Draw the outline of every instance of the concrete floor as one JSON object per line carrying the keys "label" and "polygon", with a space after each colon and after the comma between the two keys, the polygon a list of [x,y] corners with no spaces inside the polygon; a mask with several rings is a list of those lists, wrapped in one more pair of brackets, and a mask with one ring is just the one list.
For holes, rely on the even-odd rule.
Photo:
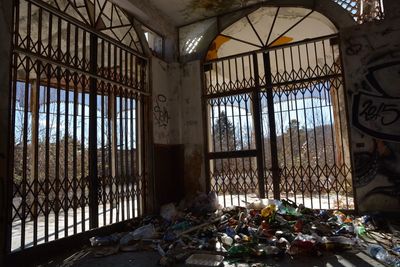
{"label": "concrete floor", "polygon": [[[314,256],[299,256],[292,258],[288,256],[282,259],[267,259],[258,264],[254,263],[236,262],[236,263],[225,261],[222,266],[231,267],[250,267],[254,266],[261,267],[287,267],[291,266],[304,267],[359,267],[385,267],[364,253],[359,251],[345,251],[347,252],[335,253],[324,253],[324,255],[318,257]],[[97,258],[90,254],[87,254],[76,259],[76,253],[75,255],[75,259],[66,259],[56,262],[52,262],[38,266],[47,267],[53,266],[64,267],[120,267],[144,267],[161,266],[157,264],[160,258],[157,252],[147,251],[141,252],[120,252],[116,254],[104,257]],[[188,266],[184,264],[178,264],[174,266]]]}

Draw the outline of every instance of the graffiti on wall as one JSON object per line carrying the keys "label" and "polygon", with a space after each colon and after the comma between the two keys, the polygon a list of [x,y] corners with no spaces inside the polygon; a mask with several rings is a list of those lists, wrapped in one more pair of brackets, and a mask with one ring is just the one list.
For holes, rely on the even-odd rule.
{"label": "graffiti on wall", "polygon": [[373,139],[372,146],[367,150],[363,151],[359,151],[354,154],[355,166],[355,186],[358,188],[366,186],[373,182],[377,176],[384,177],[386,178],[386,185],[380,185],[383,183],[379,183],[360,197],[360,201],[364,201],[371,196],[378,195],[383,195],[393,197],[400,197],[400,165],[397,163],[400,162],[400,154],[398,151],[398,144]]}
{"label": "graffiti on wall", "polygon": [[162,94],[158,94],[156,97],[154,106],[153,111],[155,121],[158,127],[162,127],[165,128],[168,126],[169,120],[170,119],[167,107],[167,98],[166,96]]}
{"label": "graffiti on wall", "polygon": [[361,90],[353,98],[353,125],[363,132],[371,136],[381,139],[395,141],[400,140],[400,53],[399,49],[398,56],[398,60],[396,53],[387,56],[382,58],[389,58],[390,61],[376,64],[368,67],[364,78],[359,83]]}
{"label": "graffiti on wall", "polygon": [[400,198],[400,59],[400,43],[398,37],[400,33],[400,29],[395,22],[386,21],[386,23],[364,25],[344,32],[343,37],[344,64],[346,68],[346,80],[351,114],[354,168],[354,183],[356,187],[359,209],[364,210],[390,210],[397,209],[400,205]]}

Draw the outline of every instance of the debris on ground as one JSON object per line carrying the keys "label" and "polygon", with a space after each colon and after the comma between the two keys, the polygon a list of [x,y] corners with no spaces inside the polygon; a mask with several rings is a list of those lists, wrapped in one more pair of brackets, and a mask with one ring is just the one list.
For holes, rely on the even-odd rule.
{"label": "debris on ground", "polygon": [[[299,255],[310,255],[317,256],[321,255],[326,251],[335,251],[350,250],[358,248],[377,260],[390,266],[400,267],[400,227],[386,221],[380,214],[366,215],[359,217],[339,211],[313,210],[288,200],[260,199],[240,207],[236,206],[221,208],[218,203],[216,193],[201,194],[190,202],[177,206],[172,203],[163,206],[160,210],[160,215],[146,217],[140,220],[139,224],[134,226],[130,232],[118,233],[103,237],[91,237],[90,241],[94,251],[94,255],[104,256],[123,251],[133,251],[154,250],[158,252],[160,256],[159,264],[163,266],[171,266],[180,263],[209,266],[218,266],[224,259],[234,263],[240,260],[248,262],[253,262],[268,258],[273,258],[277,260],[284,257],[295,257]],[[383,234],[383,230],[387,230],[388,234]]]}

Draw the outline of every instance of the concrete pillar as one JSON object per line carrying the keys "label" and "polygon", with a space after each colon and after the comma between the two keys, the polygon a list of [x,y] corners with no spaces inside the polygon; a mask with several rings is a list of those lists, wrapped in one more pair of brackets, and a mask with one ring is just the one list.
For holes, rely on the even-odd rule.
{"label": "concrete pillar", "polygon": [[10,105],[9,97],[10,99],[10,69],[11,49],[12,27],[12,0],[0,0],[0,34],[1,38],[0,47],[0,58],[2,59],[0,65],[0,127],[1,131],[0,138],[0,213],[0,266],[5,266],[5,258],[7,251],[7,232],[6,232],[8,212],[7,197],[8,191],[6,190],[8,185],[7,181],[10,177],[10,171],[8,168],[9,159],[8,154],[10,141],[9,138],[10,126],[9,128]]}

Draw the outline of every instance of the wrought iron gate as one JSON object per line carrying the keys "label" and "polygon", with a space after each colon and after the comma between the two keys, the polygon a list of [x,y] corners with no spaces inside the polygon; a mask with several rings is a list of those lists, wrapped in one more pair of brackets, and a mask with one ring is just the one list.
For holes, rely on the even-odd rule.
{"label": "wrought iron gate", "polygon": [[347,115],[337,35],[331,35],[279,46],[274,46],[255,51],[204,62],[204,87],[203,98],[208,146],[206,156],[206,165],[208,177],[208,190],[216,191],[224,205],[241,205],[251,197],[286,198],[313,208],[322,209],[354,209],[351,169],[347,123]]}
{"label": "wrought iron gate", "polygon": [[14,36],[13,41],[11,99],[12,113],[11,126],[13,130],[10,139],[13,144],[10,156],[13,176],[9,181],[9,209],[8,247],[9,252],[23,249],[138,216],[142,213],[144,200],[144,150],[145,138],[143,125],[145,121],[144,108],[148,94],[146,87],[146,76],[147,60],[141,54],[142,48],[131,21],[120,8],[107,1],[59,1],[22,0],[14,2]]}

